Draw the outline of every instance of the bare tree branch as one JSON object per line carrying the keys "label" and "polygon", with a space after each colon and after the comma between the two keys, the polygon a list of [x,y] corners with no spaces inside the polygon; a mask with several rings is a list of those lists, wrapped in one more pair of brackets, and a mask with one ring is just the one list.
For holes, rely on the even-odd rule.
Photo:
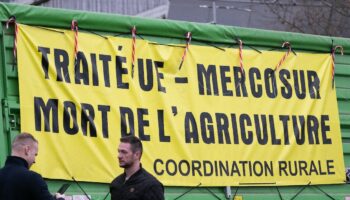
{"label": "bare tree branch", "polygon": [[302,1],[302,3],[296,1],[286,0],[277,0],[272,3],[271,4],[271,0],[260,0],[264,4],[280,23],[285,26],[287,31],[295,31],[303,33],[319,34],[323,35],[342,36],[345,34],[350,35],[350,26],[348,22],[350,19],[350,0],[324,0],[318,1],[316,0]]}

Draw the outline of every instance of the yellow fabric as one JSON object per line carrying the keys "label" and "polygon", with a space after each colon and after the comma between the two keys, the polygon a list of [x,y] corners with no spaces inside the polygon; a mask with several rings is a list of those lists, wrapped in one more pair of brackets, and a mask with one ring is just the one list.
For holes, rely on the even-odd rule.
{"label": "yellow fabric", "polygon": [[19,25],[18,44],[18,62],[21,112],[21,129],[34,134],[39,141],[39,154],[33,169],[47,178],[87,181],[108,183],[123,170],[118,166],[117,149],[121,135],[133,133],[143,140],[144,150],[142,159],[143,167],[153,174],[165,185],[188,186],[213,186],[280,185],[327,184],[341,183],[345,180],[343,155],[336,94],[336,90],[332,89],[331,60],[330,54],[291,52],[278,70],[273,69],[286,53],[282,51],[255,51],[248,48],[243,48],[244,77],[241,72],[238,47],[221,50],[210,46],[190,45],[182,67],[179,68],[185,46],[161,45],[137,38],[135,49],[135,64],[132,68],[132,39],[108,36],[102,37],[97,34],[78,32],[78,52],[76,62],[74,54],[74,33],[70,30],[59,30]]}

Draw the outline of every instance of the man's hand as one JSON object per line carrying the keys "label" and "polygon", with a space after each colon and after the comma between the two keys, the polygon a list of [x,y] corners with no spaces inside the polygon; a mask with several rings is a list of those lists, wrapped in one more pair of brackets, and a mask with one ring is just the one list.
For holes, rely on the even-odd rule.
{"label": "man's hand", "polygon": [[65,195],[64,194],[56,193],[55,195],[55,199],[58,200],[65,200]]}

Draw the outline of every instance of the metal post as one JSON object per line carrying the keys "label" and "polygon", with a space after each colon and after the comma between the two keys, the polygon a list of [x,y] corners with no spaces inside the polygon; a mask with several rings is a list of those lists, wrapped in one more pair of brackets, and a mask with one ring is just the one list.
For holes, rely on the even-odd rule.
{"label": "metal post", "polygon": [[213,19],[212,23],[215,24],[216,24],[216,4],[215,0],[213,0],[212,5],[213,17]]}
{"label": "metal post", "polygon": [[231,191],[231,187],[230,186],[226,186],[225,189],[225,195],[227,199],[231,199],[232,195]]}

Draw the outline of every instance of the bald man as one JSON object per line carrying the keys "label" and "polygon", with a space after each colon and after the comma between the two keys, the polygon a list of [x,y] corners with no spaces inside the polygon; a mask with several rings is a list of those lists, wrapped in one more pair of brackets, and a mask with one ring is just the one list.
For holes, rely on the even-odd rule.
{"label": "bald man", "polygon": [[54,197],[49,193],[47,185],[40,174],[29,170],[30,167],[35,163],[35,159],[38,154],[38,142],[31,134],[27,133],[22,133],[16,136],[12,144],[12,149],[11,156],[8,156],[4,167],[0,171],[0,200],[5,200],[64,200],[64,195],[56,193]]}

